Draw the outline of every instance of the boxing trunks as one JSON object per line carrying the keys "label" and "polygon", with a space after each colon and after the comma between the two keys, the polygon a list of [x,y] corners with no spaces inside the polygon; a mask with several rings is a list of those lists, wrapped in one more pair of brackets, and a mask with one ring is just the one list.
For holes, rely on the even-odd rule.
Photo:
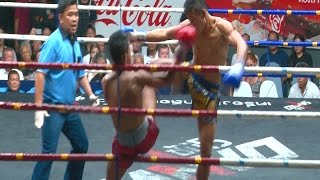
{"label": "boxing trunks", "polygon": [[122,169],[127,169],[133,164],[134,160],[138,154],[144,154],[148,152],[154,145],[158,136],[159,132],[159,130],[157,126],[156,121],[153,116],[146,116],[143,123],[135,130],[131,132],[125,133],[120,133],[117,138],[116,134],[113,140],[112,147],[112,153],[120,156],[119,167]]}
{"label": "boxing trunks", "polygon": [[[200,75],[195,73],[188,73],[187,76],[187,83],[190,95],[191,95],[192,99],[192,109],[199,110],[217,110],[217,109],[219,102],[219,85],[215,83],[210,82]],[[208,123],[216,123],[216,117],[210,116],[203,116],[202,115],[201,120]]]}

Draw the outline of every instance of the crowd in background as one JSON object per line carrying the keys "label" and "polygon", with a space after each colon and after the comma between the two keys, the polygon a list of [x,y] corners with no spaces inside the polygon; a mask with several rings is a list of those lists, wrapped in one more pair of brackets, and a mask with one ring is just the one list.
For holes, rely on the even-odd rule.
{"label": "crowd in background", "polygon": [[[54,10],[50,9],[16,8],[0,7],[0,33],[8,33],[38,35],[44,35],[49,36],[57,27],[57,16]],[[259,57],[250,48],[246,61],[246,66],[268,66],[291,67],[314,67],[312,56],[307,51],[305,47],[299,46],[292,47],[292,53],[288,54],[277,46],[271,46]],[[38,62],[40,50],[43,42],[35,40],[30,41],[8,40],[0,39],[0,57],[1,61],[14,62]],[[173,56],[176,44],[154,44],[150,43],[145,45],[137,41],[131,43],[132,57],[133,63],[138,64],[150,64],[160,58],[174,58]],[[314,79],[305,77],[297,78],[281,77],[281,91],[278,91],[278,97],[290,97],[319,98],[319,89],[314,83]],[[86,64],[94,63],[99,64],[109,64],[113,61],[109,58],[107,44],[102,42],[94,43],[82,43],[82,48],[83,62]],[[12,69],[6,68],[0,70],[0,80],[8,80],[8,86],[0,91],[14,91],[23,92],[17,88],[8,87],[12,84],[15,86],[19,85],[21,80],[34,80],[35,69]],[[96,12],[87,10],[79,10],[79,22],[77,36],[86,37],[94,37],[103,38],[103,35],[97,34],[94,24],[97,18]],[[261,77],[244,77],[243,81],[247,82],[250,86],[254,97],[259,97],[260,85],[269,78]],[[87,72],[88,79],[92,82],[99,82],[107,72]],[[268,41],[279,41],[280,38],[277,32],[271,31],[268,35]],[[55,3],[55,1],[49,0],[18,0],[15,2]],[[233,94],[233,90],[228,87],[222,87],[221,90],[222,95],[229,96]],[[166,87],[158,90],[158,94],[172,94],[172,87]],[[95,5],[93,0],[79,0],[78,4],[85,5]],[[296,34],[293,40],[297,42],[304,42],[306,38],[301,35]],[[234,54],[229,60],[227,65],[232,65],[238,55]],[[250,41],[250,35],[245,33],[241,35],[246,41]],[[188,61],[192,61],[192,51],[186,59]],[[181,92],[173,92],[176,93],[187,93],[186,88],[182,88]],[[142,50],[145,46],[146,52]],[[19,81],[18,83],[11,83],[15,81]],[[301,93],[297,93],[300,89]]]}

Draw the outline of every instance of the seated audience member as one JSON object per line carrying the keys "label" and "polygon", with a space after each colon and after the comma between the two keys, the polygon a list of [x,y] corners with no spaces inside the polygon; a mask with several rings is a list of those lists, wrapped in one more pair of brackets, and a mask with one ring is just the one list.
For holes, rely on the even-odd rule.
{"label": "seated audience member", "polygon": [[158,45],[155,43],[148,43],[147,46],[147,53],[144,59],[145,64],[149,64],[154,60],[157,58],[158,58],[158,50],[157,52]]}
{"label": "seated audience member", "polygon": [[[313,63],[312,56],[307,52],[306,51],[306,47],[302,46],[296,46],[292,47],[292,53],[289,58],[289,66],[291,67],[295,67],[298,63],[303,62],[307,63],[309,67],[313,67]],[[294,37],[293,41],[296,42],[303,42],[305,41],[305,37],[301,35],[297,34]]]}
{"label": "seated audience member", "polygon": [[[88,75],[88,80],[91,82],[100,82],[102,78],[106,75],[106,73],[98,72],[89,72]],[[92,63],[95,64],[109,64],[111,63],[106,61],[106,57],[104,53],[99,53],[95,55],[92,59]],[[109,71],[107,72],[111,72],[113,71]]]}
{"label": "seated audience member", "polygon": [[137,53],[133,55],[132,56],[132,60],[133,62],[131,63],[136,64],[144,64],[144,57],[141,53]]}
{"label": "seated audience member", "polygon": [[[20,49],[21,61],[26,63],[33,62],[32,58],[32,49],[30,44],[29,41],[23,41],[20,45]],[[23,69],[22,70],[22,74],[23,72],[24,79],[29,80],[34,80],[35,74],[34,75],[35,70],[33,69],[25,68]]]}
{"label": "seated audience member", "polygon": [[[170,49],[168,45],[166,44],[159,44],[158,49],[158,57],[161,61],[161,59],[166,59],[170,58]],[[157,93],[160,95],[167,95],[171,94],[172,90],[171,92],[171,86],[172,85],[168,86],[161,87],[157,89]],[[156,60],[153,62],[150,63],[156,63],[154,62],[158,60]]]}
{"label": "seated audience member", "polygon": [[158,57],[161,58],[169,58],[170,56],[170,50],[168,45],[166,44],[160,44],[158,47]]}
{"label": "seated audience member", "polygon": [[30,42],[31,44],[32,50],[32,54],[31,59],[35,62],[37,62],[36,58],[38,50],[39,52],[42,44],[42,41],[34,40]]}
{"label": "seated audience member", "polygon": [[[2,56],[3,50],[5,46],[4,43],[4,39],[0,38],[0,59]],[[4,33],[4,28],[0,26],[0,34]]]}
{"label": "seated audience member", "polygon": [[[259,60],[259,66],[269,66],[272,64],[271,62],[278,64],[281,67],[288,67],[288,56],[286,52],[278,47],[279,46],[269,46],[268,51],[261,55],[261,56]],[[282,77],[282,96],[287,98],[288,92],[289,87],[288,89],[290,82],[289,84],[290,79],[286,77]],[[279,41],[280,37],[278,33],[274,31],[270,31],[268,35],[268,40],[271,41]]]}
{"label": "seated audience member", "polygon": [[[9,47],[5,47],[3,51],[3,54],[2,61],[11,62],[17,62],[15,50],[14,49]],[[1,69],[0,70],[0,80],[7,80],[9,71],[12,69],[8,68],[3,68]],[[19,73],[20,79],[20,80],[24,80],[24,78],[23,74],[20,70],[16,69],[15,70]]]}
{"label": "seated audience member", "polygon": [[[288,56],[286,52],[278,47],[279,46],[269,46],[268,51],[261,55],[259,62],[259,66],[269,66],[270,62],[274,62],[278,64],[281,67],[288,67]],[[268,41],[279,41],[280,38],[278,33],[274,31],[270,31],[268,35]]]}
{"label": "seated audience member", "polygon": [[[106,55],[107,51],[106,44],[105,42],[98,42],[96,43],[100,46],[99,47],[101,53],[105,53]],[[99,34],[94,37],[98,38],[105,38],[103,35]]]}
{"label": "seated audience member", "polygon": [[[288,98],[320,98],[320,93],[319,89],[309,78],[303,77],[298,77],[297,79],[297,83],[296,83],[291,87]],[[308,64],[304,62],[301,62],[297,64],[296,67],[305,68],[310,66]]]}
{"label": "seated audience member", "polygon": [[83,59],[83,64],[90,64],[92,62],[92,58],[97,54],[101,52],[98,43],[92,43],[90,44],[89,53],[84,56]]}
{"label": "seated audience member", "polygon": [[[248,82],[251,88],[252,92],[252,96],[255,97],[259,97],[261,83],[262,84],[264,80],[265,82],[265,78],[263,77],[245,77],[242,79],[246,82]],[[250,51],[247,55],[246,62],[245,60],[245,65],[249,67],[253,67],[258,66],[258,61],[255,54],[251,52]]]}
{"label": "seated audience member", "polygon": [[7,87],[7,91],[5,92],[16,92],[23,93],[22,89],[21,91],[20,88],[20,78],[19,73],[15,70],[10,70],[8,74]]}
{"label": "seated audience member", "polygon": [[131,55],[138,53],[142,53],[142,45],[140,41],[138,41],[134,40],[136,41],[131,41],[131,48],[132,46],[131,51]]}
{"label": "seated audience member", "polygon": [[[92,38],[96,36],[96,30],[94,26],[95,25],[89,24],[88,24],[86,28],[85,35],[85,37],[90,37]],[[85,43],[81,43],[82,49],[82,54],[86,54],[90,53],[90,47],[92,43],[91,42],[87,42]]]}
{"label": "seated audience member", "polygon": [[46,27],[43,27],[42,31],[42,35],[46,36],[50,36],[52,32],[52,31],[49,27],[45,26]]}

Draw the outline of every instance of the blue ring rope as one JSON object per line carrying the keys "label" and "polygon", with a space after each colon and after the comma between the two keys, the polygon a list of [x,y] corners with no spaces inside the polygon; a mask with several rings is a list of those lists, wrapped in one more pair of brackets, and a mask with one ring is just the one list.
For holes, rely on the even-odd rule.
{"label": "blue ring rope", "polygon": [[210,13],[227,14],[268,14],[287,15],[320,15],[320,10],[281,10],[260,9],[253,9],[255,10],[249,9],[251,10],[245,9],[208,9],[209,14]]}
{"label": "blue ring rope", "polygon": [[267,41],[246,41],[246,43],[250,46],[286,46],[284,47],[293,46],[312,46],[316,47],[320,46],[320,41],[318,42],[302,42],[286,41],[269,41],[265,40]]}

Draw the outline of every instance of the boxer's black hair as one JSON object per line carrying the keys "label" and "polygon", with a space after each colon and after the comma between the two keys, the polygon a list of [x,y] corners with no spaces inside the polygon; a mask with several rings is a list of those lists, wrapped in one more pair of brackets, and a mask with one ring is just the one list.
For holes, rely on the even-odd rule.
{"label": "boxer's black hair", "polygon": [[186,0],[184,4],[184,13],[186,14],[192,11],[200,12],[200,11],[204,9],[207,10],[208,8],[207,3],[206,5],[205,0]]}
{"label": "boxer's black hair", "polygon": [[62,14],[65,10],[66,8],[72,5],[77,5],[77,0],[60,0],[58,6],[57,10],[58,14]]}
{"label": "boxer's black hair", "polygon": [[120,64],[124,64],[125,56],[125,55],[130,53],[129,50],[129,46],[128,33],[119,30],[115,32],[110,36],[108,43],[111,57],[114,63],[118,65]]}

